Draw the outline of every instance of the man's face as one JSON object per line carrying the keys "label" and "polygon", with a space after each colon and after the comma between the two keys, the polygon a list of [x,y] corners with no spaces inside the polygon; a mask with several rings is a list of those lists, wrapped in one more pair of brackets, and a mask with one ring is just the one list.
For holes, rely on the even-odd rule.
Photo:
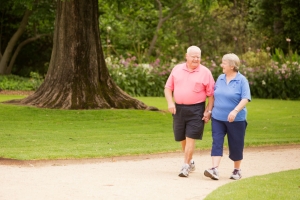
{"label": "man's face", "polygon": [[193,69],[197,68],[200,64],[200,60],[201,60],[200,56],[200,52],[196,50],[194,50],[190,51],[187,55],[186,53],[186,57],[187,65],[189,69]]}

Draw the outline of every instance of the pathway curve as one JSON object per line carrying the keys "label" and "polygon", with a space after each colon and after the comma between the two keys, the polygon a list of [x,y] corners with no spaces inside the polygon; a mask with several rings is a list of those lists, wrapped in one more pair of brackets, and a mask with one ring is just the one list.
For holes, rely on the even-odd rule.
{"label": "pathway curve", "polygon": [[[128,157],[118,157],[106,159],[64,160],[40,161],[29,161],[25,162],[10,160],[0,160],[0,200],[7,200],[103,200],[133,200],[137,199],[150,200],[164,200],[168,199],[177,200],[199,200],[203,199],[211,192],[220,186],[233,181],[229,179],[232,169],[232,162],[229,160],[228,155],[224,155],[219,171],[221,180],[217,181],[204,177],[203,172],[206,168],[210,167],[211,159],[208,151],[197,151],[194,157],[196,165],[196,171],[190,174],[189,178],[184,178],[178,177],[178,172],[182,162],[182,153],[174,153],[151,155]],[[242,165],[243,178],[287,170],[300,168],[300,145],[290,145],[286,146],[251,148],[246,148]]]}

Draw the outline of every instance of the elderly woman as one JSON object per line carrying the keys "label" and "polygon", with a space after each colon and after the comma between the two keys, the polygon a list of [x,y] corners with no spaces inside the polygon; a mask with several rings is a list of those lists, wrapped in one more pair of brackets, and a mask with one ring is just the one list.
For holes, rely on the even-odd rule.
{"label": "elderly woman", "polygon": [[204,171],[204,175],[214,180],[218,180],[219,178],[218,168],[223,154],[223,149],[224,139],[227,133],[227,135],[229,150],[229,157],[234,163],[234,169],[229,179],[239,180],[242,177],[240,168],[243,157],[244,141],[247,124],[246,118],[247,112],[245,105],[251,100],[250,88],[247,80],[238,70],[240,63],[240,61],[237,55],[231,53],[223,56],[221,65],[224,74],[219,75],[214,88],[214,104],[211,117],[212,123],[212,139],[213,139],[211,152],[212,160],[212,168]]}

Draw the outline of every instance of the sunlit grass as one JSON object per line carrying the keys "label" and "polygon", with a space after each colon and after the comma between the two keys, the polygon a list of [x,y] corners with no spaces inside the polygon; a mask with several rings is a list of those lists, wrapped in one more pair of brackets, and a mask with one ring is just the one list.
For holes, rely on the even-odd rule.
{"label": "sunlit grass", "polygon": [[[172,129],[172,117],[167,111],[167,103],[163,97],[138,97],[148,105],[157,107],[162,110],[158,112],[139,110],[119,110],[115,109],[107,110],[73,110],[41,109],[32,107],[0,104],[0,113],[1,117],[0,126],[0,157],[26,160],[33,159],[84,158],[95,158],[128,155],[146,154],[162,152],[169,152],[180,151],[180,144],[174,141]],[[248,125],[245,144],[247,146],[276,145],[300,143],[300,132],[299,128],[300,120],[300,101],[288,101],[255,99],[248,106]],[[210,122],[205,127],[204,139],[196,142],[197,149],[210,149],[212,140]],[[12,96],[0,95],[0,101],[4,101],[10,99],[22,98],[25,96],[10,95]]]}
{"label": "sunlit grass", "polygon": [[256,200],[260,199],[267,200],[281,200],[285,199],[290,200],[298,200],[300,196],[300,169],[292,170],[260,176],[250,177],[252,178],[243,179],[224,185],[220,187],[208,195],[204,200],[220,200],[218,199],[227,200],[241,200],[239,199]]}

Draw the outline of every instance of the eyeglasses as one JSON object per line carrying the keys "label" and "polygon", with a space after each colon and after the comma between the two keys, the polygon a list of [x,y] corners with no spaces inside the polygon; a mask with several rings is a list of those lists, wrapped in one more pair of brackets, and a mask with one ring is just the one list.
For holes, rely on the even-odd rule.
{"label": "eyeglasses", "polygon": [[197,56],[190,56],[193,60],[197,60],[195,59],[199,60],[201,58]]}

